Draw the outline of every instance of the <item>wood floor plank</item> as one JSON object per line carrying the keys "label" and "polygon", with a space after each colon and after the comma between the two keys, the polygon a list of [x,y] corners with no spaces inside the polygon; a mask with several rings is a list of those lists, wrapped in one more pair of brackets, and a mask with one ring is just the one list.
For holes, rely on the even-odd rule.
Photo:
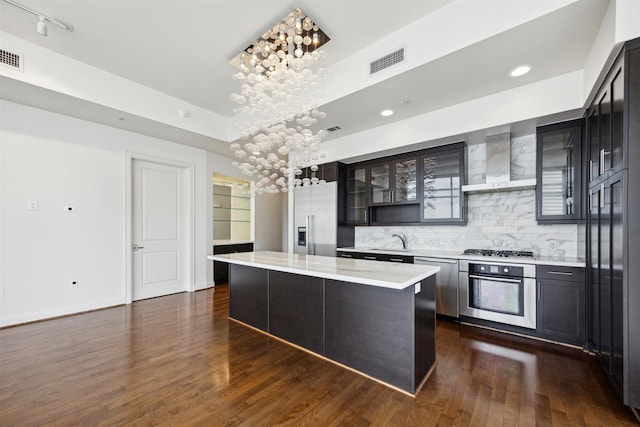
{"label": "wood floor plank", "polygon": [[228,319],[228,288],[222,285],[213,289],[139,301],[129,305],[0,330],[0,426],[42,425],[53,426],[85,425],[248,426],[276,425],[290,426],[463,426],[476,425],[529,426],[533,425],[618,426],[635,425],[632,414],[620,402],[592,357],[581,351],[440,320],[437,325],[437,366],[417,397],[413,398]]}

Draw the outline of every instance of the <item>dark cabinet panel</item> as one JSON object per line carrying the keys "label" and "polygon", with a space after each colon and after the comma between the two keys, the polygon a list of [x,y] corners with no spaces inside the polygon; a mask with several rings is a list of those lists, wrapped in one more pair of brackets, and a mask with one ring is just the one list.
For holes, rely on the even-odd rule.
{"label": "dark cabinet panel", "polygon": [[413,392],[414,385],[413,358],[413,331],[408,325],[412,325],[413,285],[401,291],[331,280],[325,280],[325,306],[326,318],[325,341],[325,355],[329,358],[385,381],[402,389]]}
{"label": "dark cabinet panel", "polygon": [[275,271],[270,271],[269,276],[269,333],[320,354],[324,353],[323,345],[324,323],[323,279],[319,278]]}
{"label": "dark cabinet panel", "polygon": [[607,374],[627,405],[640,408],[640,335],[634,332],[640,322],[640,287],[636,286],[640,271],[640,265],[637,261],[640,250],[640,240],[636,238],[640,233],[640,198],[634,196],[634,188],[640,185],[640,69],[640,38],[626,43],[606,75],[587,112],[587,142],[589,157],[589,195],[587,253],[589,263],[588,292],[588,345],[598,358]]}
{"label": "dark cabinet panel", "polygon": [[585,293],[584,268],[579,268],[537,265],[538,288],[537,329],[538,335],[556,341],[583,346],[585,342],[586,319],[585,314]]}
{"label": "dark cabinet panel", "polygon": [[624,77],[624,61],[617,61],[587,112],[588,131],[589,175],[590,186],[618,172],[625,167],[623,151],[624,131],[624,106],[625,100]]}
{"label": "dark cabinet panel", "polygon": [[582,198],[582,149],[583,119],[543,126],[537,128],[537,159],[536,216],[538,223],[574,223],[583,219]]}
{"label": "dark cabinet panel", "polygon": [[[219,245],[215,245],[213,248],[213,254],[216,255],[229,254],[241,252],[252,252],[254,247],[253,243],[237,243],[239,244]],[[214,284],[220,284],[227,283],[229,278],[229,263],[218,261],[214,261]]]}
{"label": "dark cabinet panel", "polygon": [[338,257],[358,259],[363,259],[379,261],[384,261],[406,263],[414,263],[414,257],[410,255],[398,255],[392,254],[374,253],[366,252],[338,251],[337,254]]}
{"label": "dark cabinet panel", "polygon": [[229,288],[229,315],[230,317],[255,327],[264,331],[268,331],[268,270],[231,264],[230,267],[230,277],[232,284]]}
{"label": "dark cabinet panel", "polygon": [[333,182],[338,180],[338,176],[339,162],[333,162],[329,163],[317,165],[317,169],[313,171],[312,167],[307,167],[302,169],[302,174],[296,177],[302,180],[306,178],[310,180],[314,178],[318,180],[323,180],[327,182]]}

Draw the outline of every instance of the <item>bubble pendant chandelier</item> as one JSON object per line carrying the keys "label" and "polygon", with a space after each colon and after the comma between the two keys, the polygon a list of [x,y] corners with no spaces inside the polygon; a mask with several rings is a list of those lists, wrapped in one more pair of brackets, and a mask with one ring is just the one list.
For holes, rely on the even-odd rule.
{"label": "bubble pendant chandelier", "polygon": [[[323,96],[322,86],[325,70],[315,68],[318,61],[327,55],[319,48],[329,40],[328,36],[307,16],[299,8],[294,10],[231,61],[232,65],[240,70],[231,76],[240,84],[240,92],[231,94],[231,100],[239,105],[233,112],[242,114],[243,120],[239,126],[242,142],[230,143],[230,148],[239,160],[232,163],[255,182],[251,192],[256,194],[286,192],[297,186],[324,183],[315,177],[319,161],[326,156],[319,152],[319,144],[327,136],[327,131],[321,130],[314,133],[310,128],[327,115],[317,109],[317,100]],[[312,177],[300,179],[302,165],[311,167]]]}

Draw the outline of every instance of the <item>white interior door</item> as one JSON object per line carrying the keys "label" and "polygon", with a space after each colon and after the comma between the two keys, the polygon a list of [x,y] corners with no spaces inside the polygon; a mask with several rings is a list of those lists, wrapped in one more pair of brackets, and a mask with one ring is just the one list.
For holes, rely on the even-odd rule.
{"label": "white interior door", "polygon": [[133,186],[132,197],[133,201],[132,238],[133,247],[132,256],[132,299],[137,300],[180,292],[188,290],[190,251],[188,250],[190,222],[190,182],[187,168],[141,160],[133,159]]}

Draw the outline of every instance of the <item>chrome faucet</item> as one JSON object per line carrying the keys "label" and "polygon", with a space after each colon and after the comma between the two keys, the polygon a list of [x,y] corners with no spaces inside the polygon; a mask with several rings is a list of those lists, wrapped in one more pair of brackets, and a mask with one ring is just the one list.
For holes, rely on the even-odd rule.
{"label": "chrome faucet", "polygon": [[395,233],[391,236],[393,237],[397,237],[401,240],[402,244],[403,250],[406,250],[407,248],[407,236],[403,233]]}

